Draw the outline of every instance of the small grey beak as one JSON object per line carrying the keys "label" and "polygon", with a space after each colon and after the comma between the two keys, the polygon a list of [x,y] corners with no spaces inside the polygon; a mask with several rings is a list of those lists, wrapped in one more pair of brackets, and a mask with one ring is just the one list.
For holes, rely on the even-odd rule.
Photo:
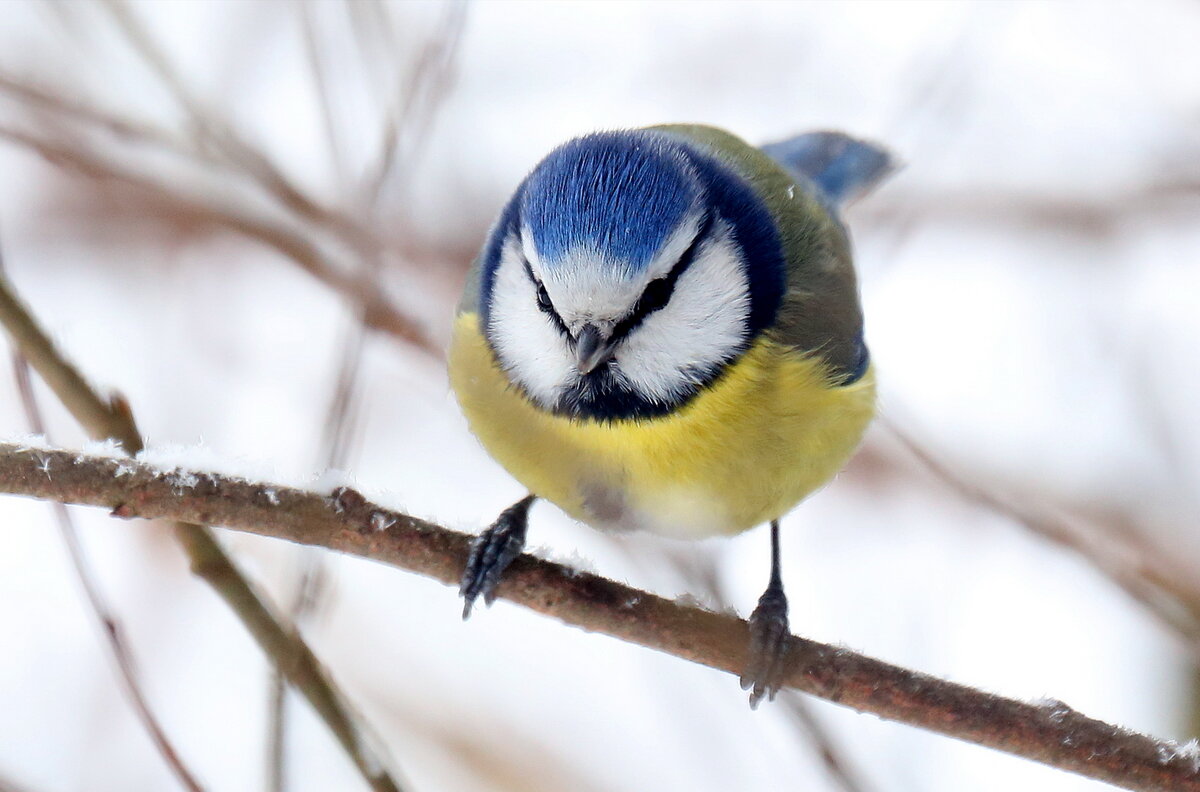
{"label": "small grey beak", "polygon": [[583,375],[588,374],[610,358],[614,348],[604,336],[598,327],[592,324],[586,324],[579,332],[576,339],[577,370]]}

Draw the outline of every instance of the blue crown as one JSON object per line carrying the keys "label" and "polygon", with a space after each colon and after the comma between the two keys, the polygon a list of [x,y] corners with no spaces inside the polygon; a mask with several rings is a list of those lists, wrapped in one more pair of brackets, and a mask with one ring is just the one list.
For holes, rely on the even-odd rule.
{"label": "blue crown", "polygon": [[696,174],[678,150],[660,136],[642,131],[601,132],[573,140],[551,152],[530,175],[524,187],[519,213],[532,234],[534,244],[547,267],[552,268],[572,249],[581,246],[589,247],[623,266],[628,277],[642,271],[703,195]]}

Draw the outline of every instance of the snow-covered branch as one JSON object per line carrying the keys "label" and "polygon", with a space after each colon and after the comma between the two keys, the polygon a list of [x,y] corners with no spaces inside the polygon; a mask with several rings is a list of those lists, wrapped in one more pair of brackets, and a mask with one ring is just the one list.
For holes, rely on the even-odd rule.
{"label": "snow-covered branch", "polygon": [[[212,524],[365,557],[456,585],[472,537],[371,503],[355,491],[342,488],[328,495],[195,470],[158,468],[129,458],[86,454],[28,443],[0,443],[0,492],[107,509],[116,517],[162,519]],[[1086,717],[1059,701],[1020,702],[882,662],[843,648],[794,637],[786,686],[859,710],[1000,750],[1132,790],[1200,790],[1200,753]],[[741,671],[748,634],[745,621],[670,600],[594,575],[526,555],[514,562],[498,590],[498,596],[577,627],[602,633],[733,674]],[[447,618],[453,618],[458,606],[447,599]]]}
{"label": "snow-covered branch", "polygon": [[[193,572],[209,584],[236,614],[280,672],[304,695],[331,731],[374,792],[401,792],[401,787],[387,763],[372,744],[373,736],[296,630],[282,619],[239,569],[206,525],[182,520],[174,522],[174,536],[186,554]],[[128,403],[117,394],[104,400],[57,348],[20,300],[4,276],[0,260],[0,323],[5,327],[18,350],[39,373],[76,420],[95,438],[103,438],[122,454],[139,452],[144,445]]]}

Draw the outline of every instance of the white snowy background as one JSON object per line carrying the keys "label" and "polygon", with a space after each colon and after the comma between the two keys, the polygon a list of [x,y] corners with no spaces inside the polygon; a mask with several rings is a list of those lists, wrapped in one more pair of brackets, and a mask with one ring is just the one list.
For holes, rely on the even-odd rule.
{"label": "white snowy background", "polygon": [[[1200,9],[1193,3],[546,3],[470,3],[446,82],[423,107],[428,134],[411,136],[374,212],[356,218],[385,241],[388,294],[444,344],[462,276],[493,215],[525,172],[556,143],[587,130],[678,121],[710,122],[761,143],[811,128],[839,128],[886,143],[906,165],[890,183],[849,211],[885,417],[963,479],[1022,506],[1069,514],[1087,537],[1125,536],[1128,566],[1165,558],[1185,581],[1200,573],[1200,46]],[[750,711],[733,677],[564,626],[501,602],[463,624],[454,590],[380,565],[223,532],[242,566],[284,603],[293,596],[299,571],[319,557],[324,583],[303,632],[376,728],[413,790],[840,790],[785,705]],[[93,383],[125,393],[158,457],[312,486],[328,481],[322,435],[356,314],[346,301],[277,252],[116,184],[68,172],[0,134],[0,243],[10,279]],[[1196,733],[1196,663],[1184,640],[1087,561],[937,479],[881,426],[849,469],[784,520],[784,571],[795,632],[1022,699],[1058,698],[1092,716],[1184,742]],[[453,28],[454,8],[435,3],[367,3],[356,17],[344,3],[138,1],[131,6],[202,106],[231,124],[320,202],[354,212],[356,188],[376,160],[384,109],[404,100],[422,51]],[[33,792],[135,792],[179,788],[128,707],[46,504],[3,497],[0,515],[0,788]],[[264,789],[269,667],[235,618],[192,576],[164,526],[114,521],[99,511],[75,510],[86,548],[127,635],[152,704],[188,763],[211,791]],[[367,496],[461,530],[476,531],[522,493],[465,430],[438,359],[375,333],[365,343],[343,470]],[[0,73],[187,135],[185,114],[122,36],[102,2],[0,2]],[[1102,784],[819,702],[808,702],[860,789],[881,792],[1100,790]],[[767,579],[767,534],[693,544],[600,536],[541,504],[533,511],[530,542],[541,552],[669,596],[706,598],[687,573],[711,565],[732,606],[748,614]],[[364,788],[328,734],[299,699],[290,705],[286,788],[300,792]],[[150,156],[128,160],[179,188],[234,199],[242,185]],[[29,431],[8,367],[0,376],[0,438]],[[0,130],[45,131],[49,121],[0,91]],[[79,446],[85,439],[47,390],[38,388],[54,442]],[[307,14],[323,64],[324,92],[313,81],[302,22]]]}

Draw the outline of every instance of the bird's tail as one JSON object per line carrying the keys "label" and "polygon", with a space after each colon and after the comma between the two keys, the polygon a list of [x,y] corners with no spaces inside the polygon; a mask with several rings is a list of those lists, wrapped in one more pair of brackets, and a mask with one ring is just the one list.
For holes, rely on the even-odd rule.
{"label": "bird's tail", "polygon": [[802,175],[816,184],[833,205],[840,207],[861,196],[873,188],[897,168],[897,163],[888,151],[876,144],[856,139],[839,132],[819,131],[802,134],[792,138],[763,146],[762,150],[769,156],[790,170]]}

